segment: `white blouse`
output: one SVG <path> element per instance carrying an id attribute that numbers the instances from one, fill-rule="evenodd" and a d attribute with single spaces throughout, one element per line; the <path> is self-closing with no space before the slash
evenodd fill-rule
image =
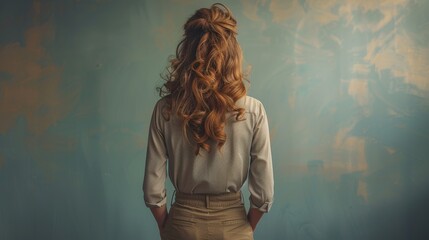
<path id="1" fill-rule="evenodd" d="M 190 144 L 183 135 L 181 122 L 175 114 L 171 114 L 169 122 L 162 116 L 162 109 L 166 103 L 164 97 L 155 104 L 150 124 L 143 187 L 144 199 L 147 207 L 161 206 L 166 203 L 166 196 L 165 181 L 168 167 L 168 175 L 177 192 L 191 193 L 214 194 L 228 192 L 236 192 L 240 190 L 247 178 L 250 195 L 250 206 L 264 212 L 269 212 L 273 201 L 274 183 L 268 121 L 263 104 L 258 100 L 249 96 L 245 96 L 237 101 L 236 105 L 245 109 L 244 120 L 236 120 L 232 113 L 227 114 L 225 127 L 226 141 L 220 151 L 217 148 L 216 143 L 212 143 L 210 153 L 201 148 L 199 155 L 195 156 L 195 145 Z"/>

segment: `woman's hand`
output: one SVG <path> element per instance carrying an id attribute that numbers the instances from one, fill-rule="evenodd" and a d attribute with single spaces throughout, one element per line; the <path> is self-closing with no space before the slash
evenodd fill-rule
<path id="1" fill-rule="evenodd" d="M 250 208 L 247 216 L 249 223 L 252 229 L 252 231 L 255 231 L 256 227 L 257 224 L 263 215 L 264 213 L 255 208 Z"/>
<path id="2" fill-rule="evenodd" d="M 159 231 L 161 232 L 165 225 L 167 218 L 168 218 L 168 214 L 166 205 L 164 205 L 160 207 L 151 207 L 150 209 L 157 223 Z"/>

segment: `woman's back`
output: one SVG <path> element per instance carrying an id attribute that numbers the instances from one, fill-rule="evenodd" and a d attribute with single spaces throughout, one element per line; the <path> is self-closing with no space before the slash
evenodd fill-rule
<path id="1" fill-rule="evenodd" d="M 201 151 L 196 156 L 194 152 L 194 145 L 184 139 L 180 120 L 173 114 L 168 121 L 163 115 L 163 110 L 166 106 L 166 99 L 159 100 L 155 107 L 151 126 L 152 140 L 148 146 L 148 162 L 153 164 L 148 168 L 146 182 L 146 203 L 156 203 L 161 201 L 165 196 L 163 190 L 165 185 L 154 186 L 150 185 L 156 180 L 148 179 L 152 176 L 161 176 L 165 170 L 166 159 L 168 159 L 168 171 L 170 180 L 177 191 L 185 193 L 199 193 L 214 194 L 228 192 L 238 192 L 245 181 L 249 176 L 249 188 L 254 205 L 267 209 L 272 202 L 273 188 L 272 166 L 269 134 L 266 114 L 262 103 L 256 99 L 249 96 L 244 96 L 235 103 L 246 110 L 243 119 L 237 120 L 231 112 L 227 114 L 225 127 L 226 141 L 220 151 L 213 147 L 211 152 Z M 217 145 L 213 141 L 212 146 Z"/>
<path id="2" fill-rule="evenodd" d="M 254 98 L 247 96 L 242 73 L 242 52 L 236 38 L 237 32 L 236 21 L 229 10 L 223 4 L 214 4 L 209 8 L 200 8 L 184 25 L 184 37 L 178 45 L 175 56 L 170 62 L 163 86 L 159 90 L 161 98 L 155 105 L 150 124 L 143 188 L 145 203 L 151 210 L 157 222 L 163 239 L 235 239 L 253 239 L 253 230 L 264 212 L 269 212 L 273 199 L 273 174 L 268 123 L 265 110 L 261 102 Z M 169 177 L 177 193 L 169 215 L 166 207 L 167 197 L 165 186 L 167 167 Z M 251 208 L 247 216 L 241 197 L 241 188 L 248 179 Z"/>

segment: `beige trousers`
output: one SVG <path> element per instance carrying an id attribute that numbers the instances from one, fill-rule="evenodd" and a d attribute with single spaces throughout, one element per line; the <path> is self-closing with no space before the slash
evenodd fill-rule
<path id="1" fill-rule="evenodd" d="M 253 232 L 247 219 L 246 212 L 241 196 L 241 192 L 233 193 L 226 193 L 217 195 L 195 194 L 186 194 L 177 192 L 174 204 L 171 206 L 167 221 L 164 227 L 161 231 L 161 240 L 249 240 L 253 240 Z"/>

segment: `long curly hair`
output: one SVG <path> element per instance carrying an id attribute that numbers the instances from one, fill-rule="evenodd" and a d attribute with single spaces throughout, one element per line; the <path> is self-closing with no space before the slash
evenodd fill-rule
<path id="1" fill-rule="evenodd" d="M 242 52 L 236 38 L 237 32 L 237 23 L 229 9 L 220 3 L 216 3 L 209 8 L 202 8 L 198 10 L 187 21 L 184 26 L 184 35 L 177 47 L 175 56 L 169 60 L 170 64 L 167 68 L 167 72 L 163 77 L 166 82 L 158 89 L 160 97 L 166 97 L 168 114 L 175 113 L 182 120 L 184 137 L 189 141 L 189 134 L 196 145 L 195 155 L 198 155 L 201 147 L 208 152 L 211 150 L 209 142 L 213 140 L 217 143 L 218 151 L 223 147 L 227 137 L 224 130 L 227 112 L 234 112 L 236 120 L 243 119 L 245 109 L 235 106 L 236 101 L 247 94 L 243 81 L 242 62 Z"/>

